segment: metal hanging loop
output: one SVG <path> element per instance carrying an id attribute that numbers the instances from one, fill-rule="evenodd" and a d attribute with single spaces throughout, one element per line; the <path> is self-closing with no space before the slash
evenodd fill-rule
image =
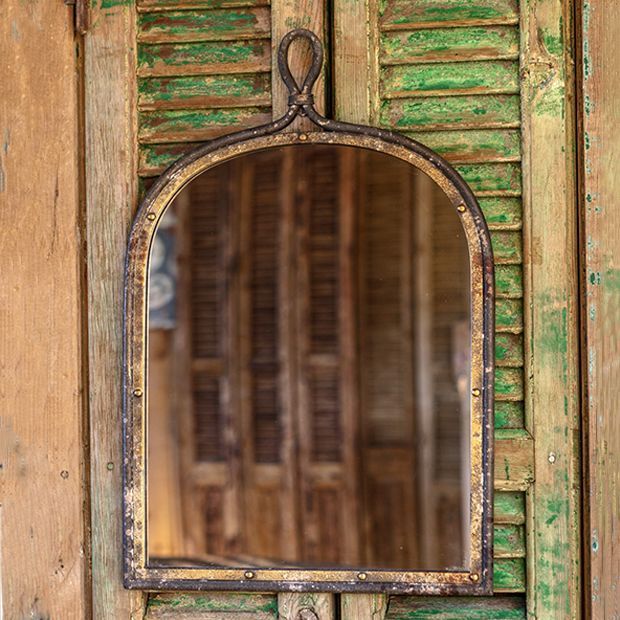
<path id="1" fill-rule="evenodd" d="M 287 33 L 281 40 L 278 51 L 278 65 L 281 77 L 289 92 L 288 105 L 298 110 L 300 114 L 305 116 L 310 108 L 314 107 L 314 97 L 311 90 L 319 76 L 322 67 L 324 54 L 322 45 L 318 37 L 312 32 L 306 29 L 296 29 Z M 289 65 L 288 54 L 291 43 L 297 38 L 305 38 L 310 43 L 312 51 L 312 64 L 300 87 L 293 76 Z"/>

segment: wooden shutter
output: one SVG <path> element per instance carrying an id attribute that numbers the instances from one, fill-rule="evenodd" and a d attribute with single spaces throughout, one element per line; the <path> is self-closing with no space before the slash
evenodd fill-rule
<path id="1" fill-rule="evenodd" d="M 400 567 L 418 565 L 419 557 L 415 488 L 412 482 L 417 467 L 415 459 L 414 395 L 412 335 L 413 238 L 412 171 L 408 165 L 373 153 L 359 154 L 360 164 L 359 280 L 360 336 L 360 415 L 363 432 L 361 454 L 364 470 L 366 533 L 366 560 L 384 566 Z"/>
<path id="2" fill-rule="evenodd" d="M 296 169 L 303 171 L 297 184 L 297 280 L 298 388 L 297 423 L 299 429 L 300 483 L 302 506 L 303 558 L 310 562 L 354 563 L 359 559 L 360 535 L 358 520 L 359 503 L 356 444 L 356 426 L 355 328 L 353 286 L 354 279 L 352 250 L 354 213 L 353 154 L 342 150 L 335 151 L 325 147 L 312 147 L 297 151 Z"/>

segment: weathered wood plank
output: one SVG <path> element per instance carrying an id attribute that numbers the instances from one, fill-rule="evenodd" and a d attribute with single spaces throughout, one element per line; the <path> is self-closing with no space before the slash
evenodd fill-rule
<path id="1" fill-rule="evenodd" d="M 521 368 L 497 367 L 495 375 L 495 396 L 497 400 L 501 400 L 518 401 L 523 400 L 524 395 L 523 376 L 523 371 Z"/>
<path id="2" fill-rule="evenodd" d="M 523 330 L 523 315 L 522 300 L 514 298 L 496 298 L 496 332 L 505 332 L 518 333 Z"/>
<path id="3" fill-rule="evenodd" d="M 91 27 L 85 39 L 85 155 L 88 268 L 88 340 L 92 546 L 92 617 L 97 618 L 127 618 L 142 617 L 143 593 L 124 590 L 122 579 L 122 482 L 121 391 L 123 282 L 125 250 L 128 230 L 136 204 L 135 143 L 135 15 L 133 4 L 116 2 L 104 7 L 102 2 L 91 6 Z"/>
<path id="4" fill-rule="evenodd" d="M 525 557 L 525 530 L 523 525 L 505 524 L 495 524 L 494 529 L 494 558 L 516 558 Z"/>
<path id="5" fill-rule="evenodd" d="M 83 550 L 89 546 L 84 508 L 88 500 L 85 485 L 84 418 L 82 357 L 82 269 L 81 209 L 78 191 L 80 174 L 79 153 L 78 69 L 71 11 L 61 3 L 49 2 L 27 7 L 17 0 L 3 2 L 0 24 L 3 86 L 0 101 L 2 147 L 0 151 L 0 220 L 3 226 L 0 253 L 3 269 L 0 299 L 2 304 L 0 349 L 2 360 L 0 383 L 2 417 L 1 492 L 0 616 L 7 618 L 82 618 L 88 616 L 87 585 L 87 561 Z"/>
<path id="6" fill-rule="evenodd" d="M 444 26 L 508 24 L 519 24 L 518 0 L 417 0 L 413 3 L 409 0 L 389 0 L 384 6 L 380 23 L 383 30 L 400 29 L 406 29 L 415 27 Z"/>
<path id="7" fill-rule="evenodd" d="M 495 270 L 496 296 L 499 298 L 518 298 L 523 296 L 523 273 L 521 267 L 517 265 L 498 265 Z"/>
<path id="8" fill-rule="evenodd" d="M 524 428 L 524 407 L 522 402 L 504 401 L 499 401 L 495 403 L 494 420 L 494 425 L 496 429 L 520 428 Z"/>
<path id="9" fill-rule="evenodd" d="M 620 434 L 618 427 L 620 367 L 620 225 L 618 159 L 618 134 L 620 129 L 617 31 L 620 24 L 620 5 L 615 2 L 589 0 L 577 4 L 582 6 L 581 22 L 576 25 L 582 30 L 583 53 L 582 74 L 579 79 L 583 84 L 583 133 L 581 137 L 583 185 L 582 202 L 585 248 L 585 295 L 586 309 L 583 324 L 585 328 L 587 367 L 585 403 L 587 414 L 585 433 L 588 437 L 586 457 L 588 461 L 590 511 L 584 548 L 589 561 L 585 610 L 596 620 L 620 616 L 620 563 L 618 553 L 620 545 Z"/>
<path id="10" fill-rule="evenodd" d="M 136 7 L 139 12 L 169 11 L 174 10 L 197 9 L 217 9 L 246 7 L 269 6 L 269 0 L 137 0 Z"/>
<path id="11" fill-rule="evenodd" d="M 145 620 L 171 620 L 178 618 L 185 620 L 195 619 L 206 620 L 221 620 L 227 617 L 238 619 L 274 620 L 278 619 L 277 597 L 273 594 L 223 593 L 160 593 L 149 596 Z"/>
<path id="12" fill-rule="evenodd" d="M 494 522 L 497 524 L 501 523 L 521 525 L 525 523 L 525 496 L 523 492 L 515 491 L 511 492 L 503 491 L 497 491 L 494 495 Z"/>
<path id="13" fill-rule="evenodd" d="M 579 462 L 578 458 L 579 398 L 577 266 L 574 146 L 572 8 L 565 0 L 531 0 L 524 6 L 522 26 L 522 74 L 527 77 L 523 84 L 523 158 L 528 174 L 524 178 L 524 226 L 525 284 L 528 295 L 526 316 L 525 355 L 528 384 L 525 421 L 535 440 L 535 485 L 528 497 L 529 530 L 528 543 L 528 605 L 532 616 L 540 618 L 579 618 L 581 611 L 580 570 Z"/>
<path id="14" fill-rule="evenodd" d="M 504 231 L 492 230 L 491 237 L 495 263 L 498 264 L 521 264 L 523 259 L 522 252 L 522 239 L 520 231 Z"/>
<path id="15" fill-rule="evenodd" d="M 497 593 L 520 593 L 526 591 L 526 564 L 524 558 L 499 558 L 494 560 L 494 591 Z"/>
<path id="16" fill-rule="evenodd" d="M 495 344 L 495 357 L 497 366 L 523 366 L 523 339 L 521 334 L 501 333 L 496 333 Z"/>
<path id="17" fill-rule="evenodd" d="M 469 185 L 476 195 L 521 195 L 521 166 L 516 163 L 491 163 L 489 164 L 457 164 L 455 168 Z"/>
<path id="18" fill-rule="evenodd" d="M 319 593 L 280 593 L 277 595 L 278 611 L 278 620 L 335 620 L 336 616 L 336 610 L 335 597 L 333 594 Z"/>
<path id="19" fill-rule="evenodd" d="M 481 96 L 458 96 L 437 98 L 431 97 L 388 100 L 382 102 L 379 113 L 380 124 L 399 130 L 415 130 L 422 131 L 455 129 L 453 130 L 508 128 L 518 128 L 520 124 L 520 101 L 518 96 L 500 95 L 483 95 Z"/>
<path id="20" fill-rule="evenodd" d="M 445 96 L 485 94 L 515 94 L 519 92 L 518 61 L 468 61 L 463 62 L 419 64 L 383 67 L 380 71 L 380 89 L 382 97 L 389 99 L 419 96 Z"/>
<path id="21" fill-rule="evenodd" d="M 142 112 L 139 116 L 139 139 L 142 144 L 157 143 L 167 143 L 196 142 L 208 140 L 219 135 L 269 122 L 271 118 L 270 108 L 216 108 L 203 110 L 189 110 Z"/>
<path id="22" fill-rule="evenodd" d="M 497 130 L 436 131 L 426 132 L 405 132 L 409 137 L 422 143 L 434 150 L 454 164 L 463 163 L 512 162 L 520 160 L 520 133 L 515 130 Z"/>
<path id="23" fill-rule="evenodd" d="M 525 620 L 526 616 L 525 600 L 523 596 L 483 597 L 417 597 L 395 596 L 390 598 L 386 620 Z"/>
<path id="24" fill-rule="evenodd" d="M 422 29 L 409 32 L 390 32 L 382 34 L 380 56 L 382 65 L 388 65 L 427 62 L 449 62 L 469 60 L 485 60 L 516 59 L 519 55 L 519 33 L 517 27 L 486 27 L 478 26 L 464 28 Z"/>
<path id="25" fill-rule="evenodd" d="M 533 470 L 533 462 L 534 442 L 527 432 L 520 429 L 513 429 L 509 430 L 495 430 L 495 488 L 503 490 L 527 490 L 534 479 Z"/>
<path id="26" fill-rule="evenodd" d="M 520 198 L 500 197 L 486 197 L 479 199 L 479 203 L 484 213 L 487 224 L 491 230 L 498 230 L 502 229 L 507 230 L 519 230 L 522 225 L 522 206 Z"/>
<path id="27" fill-rule="evenodd" d="M 138 46 L 138 75 L 142 77 L 151 77 L 240 73 L 269 72 L 271 65 L 271 46 L 269 40 L 248 40 L 250 41 L 151 44 Z"/>
<path id="28" fill-rule="evenodd" d="M 271 13 L 269 7 L 258 7 L 205 11 L 179 11 L 140 13 L 138 17 L 138 30 L 137 37 L 140 42 L 158 43 L 210 41 L 233 41 L 247 39 L 269 38 L 271 30 Z"/>
<path id="29" fill-rule="evenodd" d="M 332 52 L 333 56 L 333 79 L 336 86 L 333 93 L 335 119 L 343 121 L 362 124 L 370 124 L 374 122 L 378 107 L 377 103 L 379 95 L 377 84 L 380 56 L 377 52 L 379 35 L 376 20 L 378 19 L 377 0 L 359 0 L 352 2 L 345 0 L 333 0 L 333 21 L 334 43 Z"/>
<path id="30" fill-rule="evenodd" d="M 351 594 L 341 593 L 340 620 L 359 620 L 363 618 L 365 620 L 383 620 L 386 616 L 388 604 L 388 596 L 384 594 Z"/>
<path id="31" fill-rule="evenodd" d="M 140 110 L 173 109 L 188 109 L 218 107 L 267 106 L 271 104 L 270 91 L 270 77 L 268 73 L 257 74 L 173 77 L 167 78 L 141 78 L 138 83 L 138 105 Z"/>

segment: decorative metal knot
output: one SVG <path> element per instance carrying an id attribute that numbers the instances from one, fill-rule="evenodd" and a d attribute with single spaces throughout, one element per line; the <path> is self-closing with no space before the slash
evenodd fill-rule
<path id="1" fill-rule="evenodd" d="M 314 98 L 313 94 L 309 93 L 298 93 L 296 94 L 291 94 L 288 99 L 289 106 L 295 105 L 298 106 L 310 105 L 314 105 Z"/>
<path id="2" fill-rule="evenodd" d="M 305 29 L 296 29 L 289 32 L 282 38 L 278 52 L 278 65 L 281 76 L 289 92 L 288 105 L 295 108 L 298 114 L 304 116 L 314 111 L 314 98 L 312 90 L 322 68 L 324 54 L 322 45 L 318 37 L 310 31 Z M 312 49 L 312 62 L 308 72 L 300 86 L 293 76 L 289 65 L 288 54 L 291 43 L 297 38 L 303 38 L 309 41 Z"/>

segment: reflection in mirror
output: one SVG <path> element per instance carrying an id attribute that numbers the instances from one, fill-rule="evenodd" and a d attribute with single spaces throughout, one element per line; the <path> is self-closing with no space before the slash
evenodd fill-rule
<path id="1" fill-rule="evenodd" d="M 294 145 L 249 154 L 205 171 L 175 198 L 158 226 L 149 263 L 148 399 L 148 547 L 149 565 L 273 567 L 356 567 L 429 570 L 466 567 L 469 561 L 470 407 L 470 293 L 468 248 L 457 212 L 441 189 L 420 170 L 386 154 L 350 147 L 330 145 Z"/>

